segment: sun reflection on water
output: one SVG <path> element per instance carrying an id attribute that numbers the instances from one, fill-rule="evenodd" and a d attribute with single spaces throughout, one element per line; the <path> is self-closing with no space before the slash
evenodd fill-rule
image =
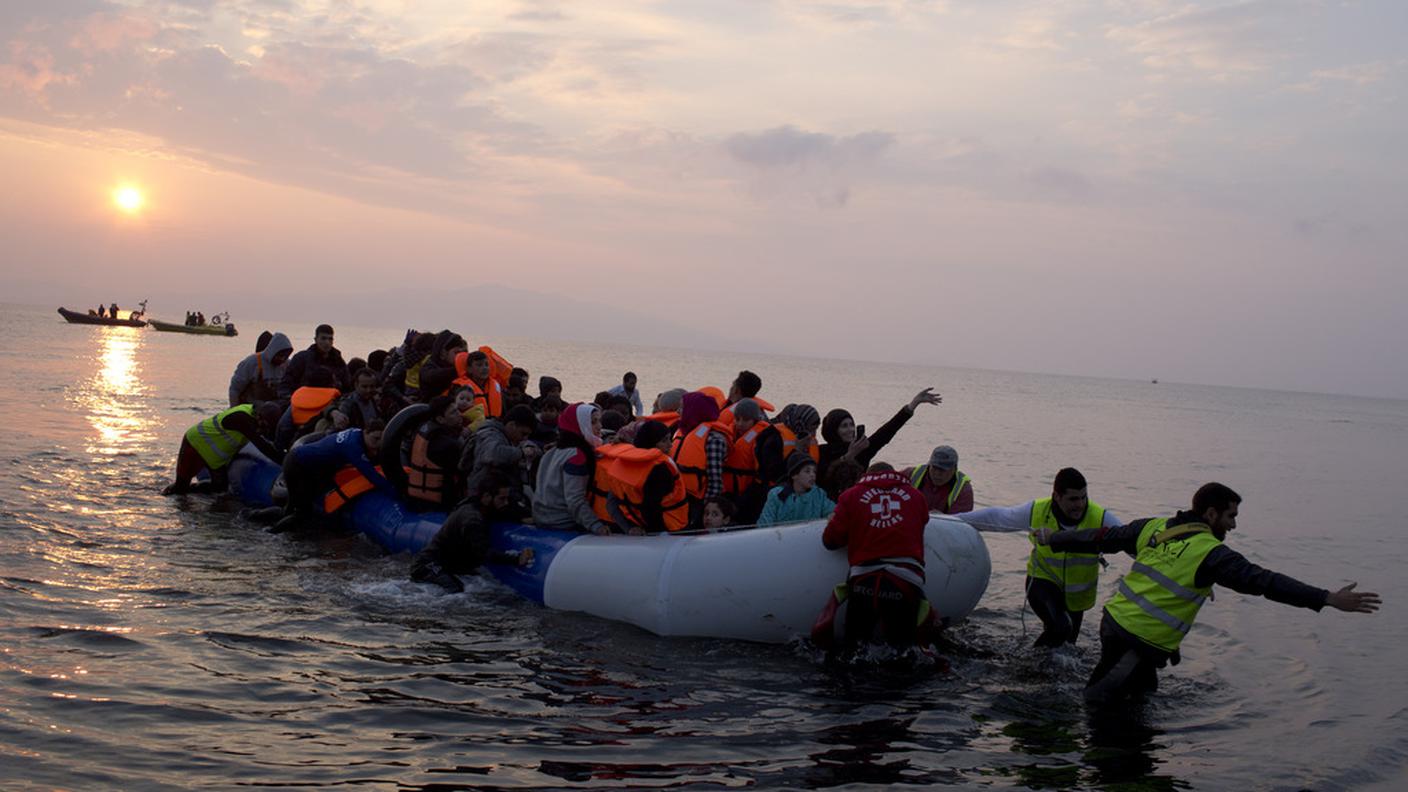
<path id="1" fill-rule="evenodd" d="M 89 421 L 97 433 L 87 451 L 99 455 L 114 455 L 132 451 L 135 444 L 151 439 L 152 423 L 140 408 L 146 388 L 142 381 L 137 355 L 145 340 L 141 330 L 122 328 L 105 328 L 101 335 L 94 376 L 78 395 L 77 402 L 86 410 Z"/>

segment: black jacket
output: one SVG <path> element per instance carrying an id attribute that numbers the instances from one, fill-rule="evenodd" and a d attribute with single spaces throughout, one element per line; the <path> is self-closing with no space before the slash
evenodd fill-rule
<path id="1" fill-rule="evenodd" d="M 279 384 L 278 394 L 281 401 L 287 403 L 296 389 L 309 384 L 306 380 L 318 365 L 330 370 L 334 377 L 337 389 L 344 392 L 351 390 L 351 384 L 348 368 L 339 350 L 334 346 L 325 357 L 319 354 L 316 343 L 293 355 L 289 361 Z"/>

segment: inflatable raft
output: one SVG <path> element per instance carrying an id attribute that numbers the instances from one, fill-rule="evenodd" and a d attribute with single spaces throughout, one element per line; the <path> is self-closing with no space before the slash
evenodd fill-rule
<path id="1" fill-rule="evenodd" d="M 547 530 L 512 523 L 493 526 L 493 548 L 510 552 L 532 547 L 535 557 L 530 567 L 485 566 L 497 579 L 526 598 L 550 607 L 629 623 L 662 636 L 696 636 L 782 643 L 807 634 L 835 585 L 846 578 L 848 567 L 844 552 L 827 551 L 820 542 L 825 520 L 710 534 L 665 534 L 642 537 L 596 535 Z M 956 518 L 934 514 L 925 530 L 926 593 L 946 625 L 964 618 L 976 607 L 988 584 L 991 566 L 987 549 L 978 531 Z M 342 521 L 392 552 L 419 551 L 434 537 L 446 515 L 442 512 L 414 512 L 395 498 L 375 491 L 362 495 L 340 511 Z M 247 446 L 230 466 L 230 489 L 252 505 L 272 505 L 280 468 Z"/>

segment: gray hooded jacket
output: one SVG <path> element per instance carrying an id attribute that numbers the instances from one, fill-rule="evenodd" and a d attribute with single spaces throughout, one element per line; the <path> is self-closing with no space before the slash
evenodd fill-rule
<path id="1" fill-rule="evenodd" d="M 277 367 L 272 363 L 274 357 L 284 350 L 291 351 L 292 345 L 288 337 L 280 332 L 275 332 L 268 346 L 261 352 L 249 355 L 237 365 L 229 384 L 229 400 L 230 406 L 275 398 L 280 380 L 287 365 L 287 357 Z"/>

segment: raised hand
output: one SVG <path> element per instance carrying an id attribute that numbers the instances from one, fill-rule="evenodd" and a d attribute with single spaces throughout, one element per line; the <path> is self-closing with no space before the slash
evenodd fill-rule
<path id="1" fill-rule="evenodd" d="M 940 404 L 942 401 L 941 395 L 936 393 L 932 393 L 932 386 L 922 390 L 912 398 L 908 406 L 911 413 L 921 404 Z"/>
<path id="2" fill-rule="evenodd" d="M 1381 604 L 1381 597 L 1377 593 L 1367 592 L 1357 592 L 1352 590 L 1357 586 L 1357 582 L 1351 583 L 1337 591 L 1333 592 L 1327 597 L 1326 604 L 1344 612 L 1371 613 L 1377 611 Z"/>

